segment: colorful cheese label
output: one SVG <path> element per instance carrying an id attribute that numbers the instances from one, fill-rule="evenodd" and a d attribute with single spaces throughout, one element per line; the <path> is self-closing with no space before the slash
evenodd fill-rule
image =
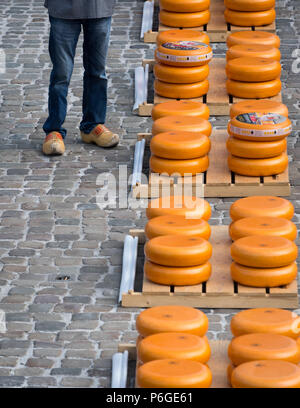
<path id="1" fill-rule="evenodd" d="M 262 113 L 245 113 L 237 116 L 236 119 L 241 122 L 256 125 L 267 125 L 272 124 L 270 125 L 278 124 L 282 123 L 286 121 L 286 117 L 282 115 L 274 113 L 270 113 L 266 114 Z"/>

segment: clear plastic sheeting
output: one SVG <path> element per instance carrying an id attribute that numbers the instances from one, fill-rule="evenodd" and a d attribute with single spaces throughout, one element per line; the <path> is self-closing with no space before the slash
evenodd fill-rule
<path id="1" fill-rule="evenodd" d="M 127 383 L 128 361 L 128 352 L 127 350 L 122 353 L 119 352 L 114 354 L 112 358 L 112 377 L 111 388 L 126 388 Z"/>
<path id="2" fill-rule="evenodd" d="M 138 113 L 139 106 L 142 104 L 147 102 L 148 92 L 148 86 L 149 70 L 149 66 L 147 63 L 144 69 L 144 67 L 139 67 L 135 68 L 135 102 L 133 107 L 133 111 L 134 113 Z"/>
<path id="3" fill-rule="evenodd" d="M 150 1 L 145 1 L 143 11 L 143 17 L 142 22 L 141 33 L 140 38 L 142 39 L 144 38 L 144 34 L 152 29 L 153 22 L 154 6 L 154 0 L 148 0 Z"/>
<path id="4" fill-rule="evenodd" d="M 122 275 L 120 287 L 119 298 L 119 302 L 121 302 L 123 293 L 128 293 L 128 291 L 133 290 L 134 286 L 135 277 L 136 269 L 137 251 L 138 245 L 138 238 L 130 236 L 131 235 L 126 235 L 124 242 L 123 256 L 122 271 Z"/>
<path id="5" fill-rule="evenodd" d="M 145 139 L 142 140 L 137 142 L 135 146 L 134 161 L 133 171 L 132 180 L 132 185 L 131 183 L 132 188 L 138 184 L 141 183 L 142 171 L 143 163 L 145 148 Z"/>

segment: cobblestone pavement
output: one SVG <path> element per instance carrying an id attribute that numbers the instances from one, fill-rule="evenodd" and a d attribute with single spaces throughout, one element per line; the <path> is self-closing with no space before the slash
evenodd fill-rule
<path id="1" fill-rule="evenodd" d="M 140 65 L 142 58 L 152 58 L 154 45 L 144 45 L 139 39 L 143 0 L 133 1 L 118 0 L 114 17 L 108 64 L 109 82 L 109 112 L 107 124 L 122 134 L 122 143 L 118 149 L 104 151 L 92 146 L 82 144 L 78 136 L 81 108 L 81 44 L 79 45 L 69 98 L 67 151 L 64 157 L 46 158 L 40 152 L 43 135 L 41 128 L 47 113 L 47 86 L 51 66 L 47 50 L 49 24 L 42 0 L 8 0 L 0 3 L 0 45 L 6 56 L 6 71 L 0 74 L 0 119 L 1 123 L 0 170 L 0 209 L 1 213 L 0 246 L 2 269 L 0 273 L 1 301 L 0 307 L 6 314 L 7 331 L 1 334 L 0 347 L 0 387 L 110 387 L 111 357 L 120 341 L 132 341 L 136 336 L 134 320 L 139 309 L 122 309 L 117 304 L 121 267 L 123 238 L 130 227 L 143 227 L 145 220 L 144 212 L 124 209 L 100 210 L 96 204 L 96 176 L 107 171 L 117 174 L 119 164 L 132 166 L 133 148 L 137 132 L 149 130 L 151 123 L 148 118 L 139 118 L 131 114 L 133 102 L 133 68 Z M 299 222 L 300 206 L 299 173 L 300 143 L 298 139 L 300 127 L 299 74 L 292 74 L 292 51 L 300 47 L 300 11 L 297 7 L 298 0 L 277 0 L 277 28 L 282 41 L 284 101 L 289 107 L 294 127 L 293 137 L 289 138 L 290 173 L 293 186 L 291 198 L 296 209 L 295 221 Z M 210 320 L 209 338 L 225 338 L 229 336 L 228 325 L 233 310 L 206 310 Z M 211 222 L 229 224 L 228 211 L 232 199 L 212 199 L 213 213 Z M 212 119 L 215 126 L 225 126 L 226 118 Z M 214 45 L 215 54 L 224 54 L 225 45 Z"/>

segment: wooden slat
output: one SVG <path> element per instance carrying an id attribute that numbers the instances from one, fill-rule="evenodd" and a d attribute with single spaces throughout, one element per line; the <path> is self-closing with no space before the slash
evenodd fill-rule
<path id="1" fill-rule="evenodd" d="M 275 288 L 270 288 L 270 296 L 274 295 L 278 296 L 289 296 L 294 293 L 298 291 L 298 284 L 297 280 L 294 280 L 292 283 L 283 287 Z"/>
<path id="2" fill-rule="evenodd" d="M 226 66 L 226 62 L 225 58 L 213 58 L 209 65 L 210 70 L 208 79 L 210 84 L 209 89 L 207 96 L 207 106 L 214 105 L 218 105 L 229 104 L 229 99 L 226 88 L 226 80 L 227 80 L 225 68 Z"/>
<path id="3" fill-rule="evenodd" d="M 259 186 L 260 184 L 260 177 L 254 177 L 240 176 L 242 175 L 235 174 L 235 185 L 237 186 L 242 185 L 249 186 L 247 185 Z"/>
<path id="4" fill-rule="evenodd" d="M 257 295 L 263 296 L 267 296 L 265 288 L 258 288 L 250 287 L 238 284 L 238 294 L 240 294 L 250 296 L 259 296 Z"/>
<path id="5" fill-rule="evenodd" d="M 264 185 L 276 185 L 285 184 L 289 182 L 288 167 L 284 172 L 278 175 L 266 177 L 264 177 Z"/>
<path id="6" fill-rule="evenodd" d="M 166 294 L 170 293 L 170 287 L 168 286 L 156 284 L 152 282 L 150 282 L 144 275 L 143 283 L 143 287 L 142 289 L 143 293 L 148 294 L 154 294 L 152 295 L 159 294 Z"/>
<path id="7" fill-rule="evenodd" d="M 230 275 L 230 263 L 231 265 L 230 249 L 231 241 L 229 237 L 228 230 L 228 226 L 213 226 L 210 241 L 213 247 L 213 253 L 212 257 L 210 261 L 212 266 L 212 275 L 206 284 L 206 295 L 209 296 L 212 294 L 224 296 L 228 295 L 233 296 L 234 294 L 234 287 L 233 282 Z"/>
<path id="8" fill-rule="evenodd" d="M 211 186 L 215 185 L 219 185 L 230 186 L 231 182 L 231 173 L 228 168 L 227 161 L 226 140 L 228 136 L 226 130 L 213 130 L 211 137 L 211 150 L 209 156 L 210 165 L 207 171 L 206 184 Z"/>

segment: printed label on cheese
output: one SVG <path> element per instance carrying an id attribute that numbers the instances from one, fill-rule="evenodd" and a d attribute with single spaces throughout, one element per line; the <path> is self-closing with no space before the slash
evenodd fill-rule
<path id="1" fill-rule="evenodd" d="M 158 50 L 157 52 L 157 56 L 160 60 L 164 61 L 183 62 L 196 62 L 208 60 L 212 58 L 212 52 L 205 54 L 201 55 L 187 56 L 181 56 L 171 55 L 159 52 Z"/>
<path id="2" fill-rule="evenodd" d="M 164 47 L 164 48 L 176 50 L 183 50 L 187 51 L 196 50 L 207 49 L 208 47 L 208 45 L 204 43 L 196 41 L 180 41 L 176 42 L 167 42 L 161 45 Z"/>
<path id="3" fill-rule="evenodd" d="M 246 123 L 257 125 L 261 125 L 278 124 L 282 123 L 286 121 L 286 117 L 283 116 L 279 114 L 273 113 L 263 114 L 265 113 L 246 113 L 237 116 L 236 119 L 241 122 Z"/>

